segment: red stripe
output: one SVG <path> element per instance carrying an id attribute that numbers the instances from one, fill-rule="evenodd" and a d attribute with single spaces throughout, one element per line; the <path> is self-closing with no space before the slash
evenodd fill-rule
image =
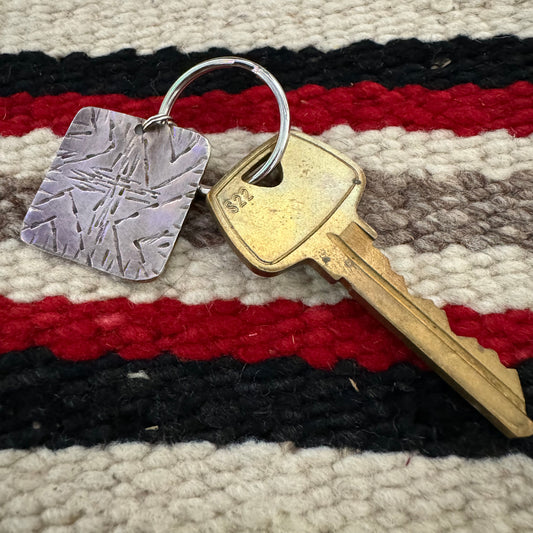
<path id="1" fill-rule="evenodd" d="M 354 359 L 369 370 L 382 371 L 400 361 L 418 362 L 417 358 L 398 340 L 354 301 L 347 299 L 335 305 L 306 306 L 298 302 L 279 300 L 263 306 L 245 306 L 237 300 L 225 301 L 217 300 L 204 305 L 186 305 L 173 299 L 162 299 L 152 303 L 135 304 L 125 298 L 75 304 L 63 297 L 50 297 L 35 303 L 17 303 L 0 296 L 0 352 L 25 349 L 32 346 L 49 347 L 58 357 L 71 360 L 95 359 L 110 351 L 117 352 L 126 359 L 152 358 L 166 350 L 186 359 L 209 360 L 226 354 L 250 363 L 281 356 L 298 355 L 315 367 L 328 368 L 341 358 Z M 524 310 L 482 315 L 462 306 L 447 306 L 446 311 L 453 330 L 458 334 L 477 337 L 482 345 L 497 350 L 504 365 L 513 366 L 533 356 L 533 312 Z"/>
<path id="2" fill-rule="evenodd" d="M 376 83 L 364 81 L 347 87 L 328 90 L 316 85 L 308 85 L 288 93 L 293 125 L 310 134 L 319 134 L 337 124 L 348 124 L 355 130 L 379 129 L 388 126 L 399 126 L 411 131 L 420 130 L 449 129 L 461 136 L 476 135 L 485 130 L 506 129 L 515 136 L 526 136 L 533 132 L 533 84 L 521 81 L 501 89 L 482 89 L 472 84 L 457 85 L 447 90 L 437 91 L 414 85 L 389 90 Z M 67 93 L 57 96 L 32 97 L 25 92 L 0 99 L 0 135 L 23 135 L 36 128 L 51 127 L 56 134 L 63 136 L 76 111 L 85 106 L 96 106 L 115 110 L 145 118 L 157 112 L 161 98 L 132 99 L 122 95 L 82 96 L 76 93 Z M 267 87 L 254 87 L 240 94 L 232 95 L 217 91 L 178 100 L 172 114 L 181 126 L 194 128 L 205 133 L 223 132 L 231 128 L 244 128 L 251 131 L 276 131 L 278 126 L 278 113 L 274 99 Z"/>

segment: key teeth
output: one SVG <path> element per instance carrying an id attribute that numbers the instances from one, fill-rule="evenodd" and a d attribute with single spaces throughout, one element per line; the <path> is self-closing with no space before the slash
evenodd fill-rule
<path id="1" fill-rule="evenodd" d="M 519 378 L 516 370 L 506 368 L 501 362 L 497 353 L 493 350 L 481 346 L 475 338 L 456 335 L 451 328 L 445 311 L 439 308 L 430 300 L 415 296 L 409 292 L 404 278 L 392 269 L 389 259 L 385 256 L 369 241 L 362 239 L 356 234 L 360 231 L 357 224 L 352 223 L 341 235 L 328 234 L 328 238 L 343 250 L 345 254 L 352 257 L 351 262 L 359 263 L 359 268 L 366 268 L 362 265 L 368 265 L 384 281 L 399 294 L 403 295 L 413 306 L 417 308 L 437 327 L 446 334 L 467 352 L 474 356 L 490 375 L 486 375 L 485 379 L 491 383 L 500 381 L 499 391 L 526 416 L 525 401 Z M 356 243 L 360 252 L 355 253 L 351 243 Z M 348 286 L 352 286 L 351 280 L 342 275 Z M 374 276 L 370 272 L 368 276 Z"/>
<path id="2" fill-rule="evenodd" d="M 468 352 L 477 354 L 481 356 L 481 360 L 489 370 L 509 388 L 512 392 L 519 399 L 525 411 L 525 402 L 518 373 L 513 369 L 506 368 L 502 363 L 497 352 L 480 344 L 476 338 L 463 336 L 455 334 L 451 328 L 446 314 L 444 310 L 436 307 L 430 300 L 418 297 L 413 297 L 413 301 L 418 307 L 422 308 L 429 317 L 444 330 L 457 339 Z"/>
<path id="3" fill-rule="evenodd" d="M 483 361 L 490 370 L 509 387 L 516 396 L 523 401 L 523 395 L 520 380 L 516 370 L 507 368 L 502 364 L 498 354 L 493 350 L 480 345 L 477 339 L 472 337 L 461 336 L 454 333 L 450 326 L 446 312 L 442 309 L 435 306 L 431 300 L 411 295 L 414 303 L 425 312 L 428 317 L 429 317 L 444 330 L 454 336 L 468 351 L 477 353 L 483 356 Z M 394 281 L 395 285 L 410 294 L 404 278 L 400 275 L 392 270 L 389 259 L 384 256 L 388 268 L 390 272 L 394 272 L 398 279 Z"/>
<path id="4" fill-rule="evenodd" d="M 458 336 L 462 344 L 469 349 L 470 352 L 476 352 L 483 355 L 486 366 L 500 379 L 504 382 L 521 401 L 524 401 L 524 409 L 525 407 L 525 402 L 518 373 L 515 369 L 505 367 L 501 361 L 496 351 L 482 346 L 475 338 L 469 337 Z"/>
<path id="5" fill-rule="evenodd" d="M 525 400 L 518 372 L 514 369 L 505 367 L 501 361 L 497 352 L 480 344 L 476 338 L 457 335 L 451 329 L 448 318 L 444 310 L 435 306 L 431 300 L 412 296 L 413 303 L 423 311 L 432 321 L 453 338 L 471 354 L 476 354 L 477 358 L 498 381 L 506 388 L 507 392 L 501 391 L 523 415 L 522 423 L 512 428 L 501 425 L 501 430 L 512 438 L 533 436 L 533 422 L 527 416 Z M 401 282 L 396 284 L 408 293 L 404 277 L 397 275 Z"/>

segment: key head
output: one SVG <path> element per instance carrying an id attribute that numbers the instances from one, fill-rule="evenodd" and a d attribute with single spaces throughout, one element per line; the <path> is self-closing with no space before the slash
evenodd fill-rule
<path id="1" fill-rule="evenodd" d="M 372 238 L 376 236 L 374 230 L 357 218 L 356 207 L 364 190 L 366 180 L 363 172 L 355 163 L 333 148 L 311 137 L 299 132 L 291 132 L 289 142 L 281 163 L 281 183 L 273 187 L 249 184 L 244 180 L 268 157 L 274 146 L 276 138 L 270 139 L 244 159 L 217 183 L 208 194 L 208 202 L 222 230 L 236 251 L 254 272 L 265 275 L 272 275 L 298 263 L 317 256 L 313 250 L 314 243 L 319 244 L 322 240 L 315 238 L 324 231 L 341 231 L 351 221 L 357 219 Z"/>

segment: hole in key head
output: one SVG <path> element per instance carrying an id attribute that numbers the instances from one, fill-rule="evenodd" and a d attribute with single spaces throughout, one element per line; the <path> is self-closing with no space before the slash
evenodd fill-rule
<path id="1" fill-rule="evenodd" d="M 137 124 L 134 129 L 134 132 L 138 135 L 142 135 L 143 133 L 143 128 L 142 124 Z"/>
<path id="2" fill-rule="evenodd" d="M 267 175 L 257 182 L 252 185 L 263 187 L 274 187 L 278 185 L 282 182 L 283 178 L 283 170 L 280 162 L 268 175 Z M 271 154 L 267 154 L 257 162 L 243 174 L 242 181 L 248 182 L 255 172 L 258 169 L 264 164 L 270 155 Z"/>

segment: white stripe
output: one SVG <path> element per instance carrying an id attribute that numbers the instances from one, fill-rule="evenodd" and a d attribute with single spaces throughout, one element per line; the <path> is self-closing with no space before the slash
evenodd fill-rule
<path id="1" fill-rule="evenodd" d="M 37 301 L 47 296 L 63 295 L 75 302 L 124 297 L 136 302 L 150 302 L 162 297 L 173 297 L 187 304 L 207 303 L 215 299 L 239 299 L 247 305 L 260 305 L 282 298 L 301 301 L 308 305 L 333 304 L 348 296 L 341 284 L 330 285 L 308 266 L 299 266 L 272 278 L 263 278 L 252 273 L 237 257 L 228 245 L 199 249 L 183 240 L 179 241 L 162 276 L 154 281 L 143 283 L 127 282 L 48 254 L 14 239 L 9 239 L 0 243 L 0 294 L 20 302 Z M 411 292 L 419 296 L 432 299 L 439 307 L 448 304 L 466 305 L 482 313 L 499 312 L 509 309 L 533 309 L 533 254 L 516 245 L 488 247 L 481 252 L 472 252 L 459 245 L 451 245 L 439 253 L 416 253 L 408 244 L 384 249 L 394 270 L 404 276 Z"/>
<path id="2" fill-rule="evenodd" d="M 436 180 L 454 179 L 457 172 L 463 170 L 483 173 L 486 178 L 493 181 L 507 179 L 513 172 L 533 169 L 533 135 L 521 138 L 512 137 L 506 130 L 497 130 L 470 137 L 459 137 L 449 130 L 437 130 L 429 132 L 408 132 L 398 127 L 390 127 L 379 130 L 357 132 L 344 124 L 332 128 L 318 137 L 355 161 L 364 169 L 393 174 L 408 173 L 425 179 L 429 173 Z M 48 129 L 37 129 L 21 137 L 0 137 L 0 179 L 7 176 L 30 181 L 25 185 L 37 188 L 59 147 L 61 138 Z M 255 134 L 235 129 L 224 133 L 207 135 L 213 150 L 205 178 L 218 178 L 273 134 L 266 133 Z"/>
<path id="3" fill-rule="evenodd" d="M 533 5 L 519 0 L 437 0 L 406 0 L 402 2 L 355 0 L 337 0 L 331 3 L 320 0 L 302 0 L 287 2 L 256 0 L 220 0 L 214 3 L 207 0 L 183 0 L 174 4 L 164 0 L 143 1 L 101 0 L 97 4 L 80 0 L 42 0 L 38 3 L 3 0 L 1 52 L 16 53 L 22 50 L 39 50 L 57 57 L 73 52 L 88 52 L 92 57 L 131 47 L 144 54 L 169 46 L 175 46 L 185 52 L 202 51 L 212 47 L 227 47 L 237 54 L 262 46 L 283 47 L 298 50 L 307 46 L 314 46 L 322 50 L 332 50 L 366 38 L 381 43 L 394 39 L 418 38 L 424 41 L 446 40 L 461 34 L 480 39 L 503 34 L 514 34 L 521 37 L 533 36 Z"/>
<path id="4" fill-rule="evenodd" d="M 523 455 L 474 460 L 456 457 L 430 458 L 404 453 L 355 453 L 323 447 L 299 450 L 289 445 L 251 442 L 222 448 L 203 442 L 171 445 L 117 444 L 102 448 L 73 447 L 55 452 L 44 449 L 28 451 L 0 450 L 0 477 L 3 481 L 0 501 L 2 509 L 1 531 L 169 531 L 182 532 L 232 531 L 355 532 L 393 531 L 433 533 L 445 531 L 529 531 L 533 520 L 533 460 Z"/>

